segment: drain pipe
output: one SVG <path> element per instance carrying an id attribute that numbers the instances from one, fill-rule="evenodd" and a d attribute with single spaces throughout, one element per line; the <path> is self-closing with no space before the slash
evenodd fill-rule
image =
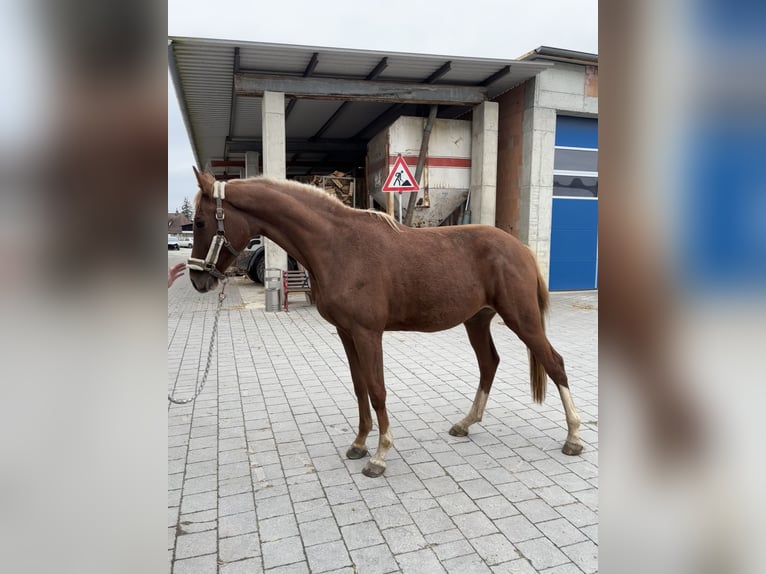
<path id="1" fill-rule="evenodd" d="M 471 194 L 471 190 L 469 186 L 469 188 L 466 201 L 463 213 L 462 222 L 463 225 L 471 223 L 471 210 L 469 209 L 469 205 Z"/>
<path id="2" fill-rule="evenodd" d="M 432 105 L 424 128 L 419 157 L 414 176 L 415 182 L 419 185 L 425 163 L 432 126 L 437 113 L 438 105 Z M 411 192 L 409 195 L 407 210 L 404 221 L 404 225 L 411 226 L 414 215 L 414 210 L 417 199 L 417 192 Z"/>

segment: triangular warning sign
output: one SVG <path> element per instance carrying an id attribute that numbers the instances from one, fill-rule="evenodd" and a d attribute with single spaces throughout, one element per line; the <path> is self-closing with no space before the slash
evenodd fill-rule
<path id="1" fill-rule="evenodd" d="M 420 190 L 419 186 L 403 158 L 401 154 L 399 154 L 382 188 L 382 192 L 415 192 Z"/>

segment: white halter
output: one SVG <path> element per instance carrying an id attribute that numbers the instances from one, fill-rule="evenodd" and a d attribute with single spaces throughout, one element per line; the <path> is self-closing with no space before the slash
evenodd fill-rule
<path id="1" fill-rule="evenodd" d="M 222 201 L 225 199 L 225 182 L 214 181 L 213 197 L 216 201 L 216 218 L 218 227 L 216 236 L 214 236 L 205 259 L 188 258 L 187 267 L 191 270 L 206 271 L 218 279 L 225 279 L 225 275 L 216 268 L 217 261 L 222 247 L 226 247 L 235 257 L 239 255 L 239 252 L 235 250 L 225 236 L 224 231 L 224 214 Z"/>

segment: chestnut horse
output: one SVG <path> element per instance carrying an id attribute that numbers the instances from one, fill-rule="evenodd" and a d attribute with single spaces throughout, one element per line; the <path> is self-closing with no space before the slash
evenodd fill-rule
<path id="1" fill-rule="evenodd" d="M 372 428 L 370 402 L 376 414 L 379 430 L 378 448 L 362 472 L 369 477 L 381 476 L 386 467 L 385 457 L 393 444 L 386 407 L 382 344 L 382 333 L 387 330 L 435 332 L 463 323 L 479 363 L 480 379 L 475 399 L 467 415 L 449 429 L 452 436 L 467 436 L 471 424 L 481 421 L 499 361 L 490 331 L 491 320 L 497 313 L 528 347 L 533 400 L 541 404 L 546 394 L 546 372 L 558 387 L 569 431 L 562 452 L 572 456 L 583 450 L 579 434 L 580 421 L 570 394 L 563 361 L 545 335 L 544 316 L 548 303 L 548 292 L 531 251 L 511 235 L 492 226 L 476 225 L 415 229 L 400 225 L 383 213 L 349 208 L 320 189 L 295 182 L 258 177 L 217 183 L 209 173 L 200 174 L 194 170 L 201 189 L 196 198 L 192 257 L 188 265 L 193 286 L 202 293 L 215 289 L 225 270 L 251 237 L 259 234 L 272 239 L 308 270 L 318 313 L 336 327 L 347 356 L 359 410 L 359 432 L 345 455 L 353 460 L 367 456 L 366 439 Z"/>

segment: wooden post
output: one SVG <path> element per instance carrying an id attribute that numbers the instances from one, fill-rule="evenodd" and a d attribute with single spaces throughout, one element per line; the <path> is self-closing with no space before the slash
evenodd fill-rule
<path id="1" fill-rule="evenodd" d="M 414 176 L 416 185 L 419 185 L 427 156 L 428 148 L 432 126 L 438 110 L 438 105 L 432 105 L 424 128 L 418 162 Z M 411 226 L 414 215 L 414 210 L 417 199 L 417 192 L 411 192 L 409 195 L 407 210 L 404 222 L 406 225 Z"/>

